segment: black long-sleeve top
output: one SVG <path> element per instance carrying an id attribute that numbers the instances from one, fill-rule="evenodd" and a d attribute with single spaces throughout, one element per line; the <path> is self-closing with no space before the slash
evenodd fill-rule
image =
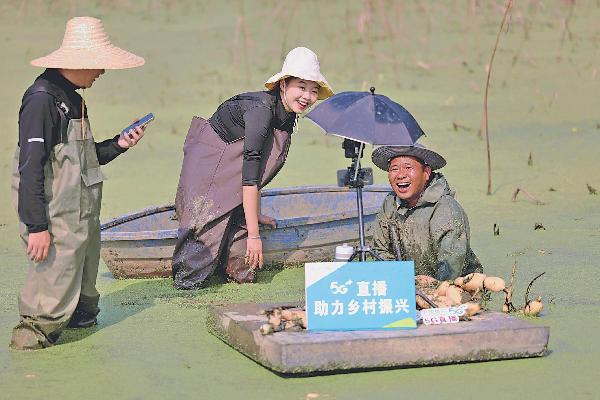
<path id="1" fill-rule="evenodd" d="M 41 85 L 49 87 L 64 105 L 63 109 L 69 110 L 65 114 L 68 119 L 80 119 L 82 112 L 81 108 L 82 98 L 75 90 L 79 88 L 64 77 L 55 69 L 46 69 L 25 93 L 19 113 L 19 168 L 20 180 L 18 194 L 18 212 L 20 219 L 27 227 L 29 233 L 41 232 L 48 229 L 48 218 L 46 214 L 46 203 L 44 185 L 44 166 L 48 160 L 54 146 L 61 141 L 61 119 L 54 96 L 46 92 L 31 90 Z M 118 135 L 110 139 L 95 144 L 98 160 L 101 165 L 108 163 L 126 150 L 117 145 Z M 87 118 L 87 108 L 83 113 Z"/>
<path id="2" fill-rule="evenodd" d="M 242 93 L 227 100 L 220 105 L 209 121 L 214 130 L 225 142 L 230 143 L 243 138 L 244 142 L 242 174 L 242 186 L 258 186 L 261 161 L 263 156 L 269 156 L 263 153 L 263 146 L 269 134 L 275 129 L 286 131 L 292 134 L 296 113 L 286 111 L 278 89 L 270 91 Z"/>

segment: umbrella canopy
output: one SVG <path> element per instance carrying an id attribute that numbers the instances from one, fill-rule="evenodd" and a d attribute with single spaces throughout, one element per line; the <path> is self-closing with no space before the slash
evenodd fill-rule
<path id="1" fill-rule="evenodd" d="M 375 89 L 371 87 L 371 92 L 344 92 L 334 95 L 320 104 L 306 116 L 325 130 L 327 134 L 331 134 L 364 143 L 368 143 L 376 145 L 412 145 L 424 133 L 412 115 L 402 106 L 383 95 L 373 93 Z"/>

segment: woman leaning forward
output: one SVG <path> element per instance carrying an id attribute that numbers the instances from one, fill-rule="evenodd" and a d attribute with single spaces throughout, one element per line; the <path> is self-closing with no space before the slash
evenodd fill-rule
<path id="1" fill-rule="evenodd" d="M 263 249 L 258 224 L 276 226 L 276 220 L 260 213 L 260 190 L 274 178 L 285 162 L 298 116 L 304 112 L 319 99 L 324 99 L 334 94 L 321 72 L 316 54 L 302 46 L 288 52 L 281 71 L 265 82 L 267 91 L 238 94 L 221 104 L 210 119 L 193 118 L 184 146 L 184 158 L 176 198 L 176 211 L 179 224 L 178 237 L 173 257 L 173 272 L 174 286 L 179 289 L 198 289 L 215 270 L 222 272 L 231 280 L 241 283 L 255 281 L 255 269 L 263 266 Z"/>

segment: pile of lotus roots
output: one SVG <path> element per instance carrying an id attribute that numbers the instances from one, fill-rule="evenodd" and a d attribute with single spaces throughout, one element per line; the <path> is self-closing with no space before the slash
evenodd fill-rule
<path id="1" fill-rule="evenodd" d="M 269 322 L 260 326 L 260 331 L 264 336 L 275 332 L 286 330 L 287 331 L 300 331 L 307 328 L 306 312 L 303 308 L 293 307 L 277 307 L 270 309 L 261 311 L 261 314 L 266 315 Z"/>
<path id="2" fill-rule="evenodd" d="M 505 280 L 499 277 L 487 276 L 481 273 L 474 273 L 459 277 L 452 281 L 439 281 L 429 276 L 419 275 L 415 277 L 416 288 L 420 291 L 439 307 L 455 307 L 465 304 L 466 308 L 465 318 L 469 318 L 484 310 L 487 303 L 491 298 L 492 293 L 504 293 L 504 303 L 501 310 L 506 313 L 518 311 L 530 316 L 538 316 L 544 307 L 540 297 L 534 300 L 528 298 L 533 282 L 543 274 L 536 276 L 528 286 L 525 296 L 525 304 L 517 310 L 512 301 L 515 268 L 514 267 L 510 285 L 506 285 Z M 306 312 L 304 308 L 283 306 L 260 311 L 262 315 L 266 315 L 268 322 L 260 326 L 260 332 L 265 335 L 281 331 L 300 331 L 306 329 Z M 431 308 L 430 304 L 417 294 L 416 298 L 417 310 Z"/>
<path id="3" fill-rule="evenodd" d="M 480 312 L 491 298 L 492 293 L 504 293 L 504 303 L 502 307 L 503 312 L 508 313 L 517 311 L 512 302 L 515 270 L 513 269 L 511 283 L 507 286 L 503 278 L 488 276 L 482 273 L 474 273 L 459 277 L 452 281 L 439 281 L 429 276 L 423 275 L 415 276 L 416 288 L 420 291 L 439 307 L 454 307 L 466 304 L 466 317 L 473 316 Z M 533 282 L 544 274 L 542 273 L 532 280 L 527 289 L 525 297 L 525 304 L 517 310 L 528 316 L 538 316 L 544 307 L 540 297 L 534 300 L 528 298 Z M 417 294 L 416 299 L 417 309 L 424 309 L 431 308 L 430 304 Z"/>

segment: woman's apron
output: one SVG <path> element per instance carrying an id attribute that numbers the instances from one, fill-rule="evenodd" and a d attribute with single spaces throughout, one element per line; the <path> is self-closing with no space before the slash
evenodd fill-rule
<path id="1" fill-rule="evenodd" d="M 246 249 L 246 233 L 242 203 L 242 171 L 244 139 L 227 144 L 216 133 L 208 121 L 194 116 L 184 146 L 184 158 L 175 202 L 177 217 L 179 222 L 178 237 L 172 261 L 174 286 L 180 289 L 198 289 L 203 283 L 219 266 L 223 266 L 230 278 L 239 282 L 246 282 L 254 280 L 254 271 L 244 264 L 243 259 Z M 291 141 L 291 135 L 287 132 L 274 129 L 265 142 L 263 149 L 263 161 L 261 167 L 259 189 L 269 183 L 279 171 L 285 162 Z"/>

